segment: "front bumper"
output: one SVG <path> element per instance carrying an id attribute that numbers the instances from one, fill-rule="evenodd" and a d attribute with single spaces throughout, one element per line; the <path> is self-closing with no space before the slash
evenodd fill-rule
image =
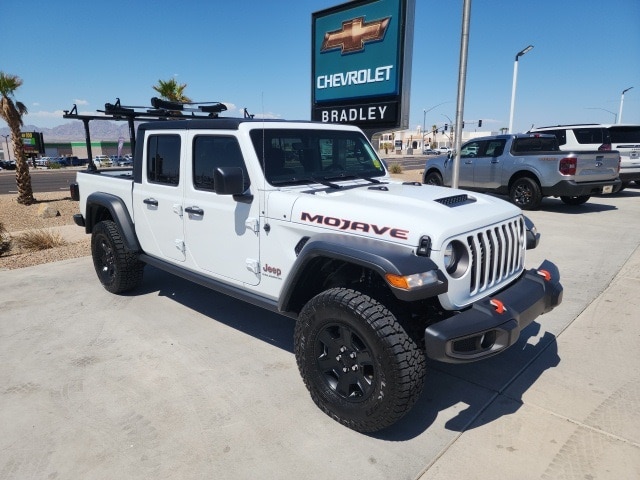
<path id="1" fill-rule="evenodd" d="M 425 343 L 427 356 L 432 359 L 449 363 L 464 363 L 476 361 L 498 354 L 515 343 L 518 339 L 521 331 L 539 316 L 550 311 L 561 303 L 563 292 L 558 269 L 553 263 L 546 261 L 539 268 L 526 271 L 515 283 L 498 293 L 477 302 L 470 308 L 445 320 L 430 325 L 425 331 Z"/>
<path id="2" fill-rule="evenodd" d="M 603 188 L 607 186 L 613 186 L 613 193 L 619 190 L 621 183 L 621 179 L 617 178 L 615 180 L 588 182 L 584 182 L 578 183 L 572 180 L 563 180 L 552 186 L 548 187 L 542 187 L 542 194 L 545 196 L 553 196 L 557 197 L 562 196 L 588 196 L 602 194 L 603 192 Z"/>

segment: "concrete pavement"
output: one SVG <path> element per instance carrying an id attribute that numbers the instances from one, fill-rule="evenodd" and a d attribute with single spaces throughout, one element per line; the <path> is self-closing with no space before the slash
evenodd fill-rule
<path id="1" fill-rule="evenodd" d="M 528 252 L 527 267 L 535 267 L 546 257 L 559 264 L 565 289 L 564 304 L 531 325 L 518 343 L 502 355 L 473 365 L 455 366 L 431 362 L 424 393 L 410 413 L 394 427 L 369 437 L 339 426 L 314 406 L 299 376 L 292 351 L 293 322 L 194 285 L 148 267 L 143 287 L 133 295 L 113 296 L 100 287 L 89 257 L 0 273 L 0 480 L 32 478 L 134 479 L 138 478 L 323 479 L 347 476 L 352 479 L 640 478 L 640 313 L 640 189 L 629 189 L 615 196 L 595 198 L 581 207 L 568 207 L 553 198 L 545 200 L 541 211 L 529 213 L 543 236 L 539 249 Z"/>

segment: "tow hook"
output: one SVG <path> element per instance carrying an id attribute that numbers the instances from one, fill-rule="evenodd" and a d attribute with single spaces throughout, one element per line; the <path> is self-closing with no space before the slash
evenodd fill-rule
<path id="1" fill-rule="evenodd" d="M 537 274 L 543 277 L 546 282 L 547 280 L 547 282 L 551 280 L 551 273 L 546 270 L 541 269 L 537 271 Z"/>
<path id="2" fill-rule="evenodd" d="M 504 306 L 503 302 L 497 299 L 491 299 L 489 303 L 493 306 L 498 314 L 502 314 L 506 312 L 506 308 Z"/>

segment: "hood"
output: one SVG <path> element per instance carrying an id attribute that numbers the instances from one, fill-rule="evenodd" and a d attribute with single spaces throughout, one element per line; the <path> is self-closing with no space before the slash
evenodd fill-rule
<path id="1" fill-rule="evenodd" d="M 290 218 L 292 222 L 320 227 L 325 229 L 416 246 L 423 235 L 429 235 L 434 249 L 438 250 L 448 238 L 521 215 L 521 210 L 510 203 L 494 197 L 455 189 L 416 184 L 393 183 L 374 185 L 368 183 L 344 185 L 341 190 L 329 189 L 285 191 L 272 192 L 269 196 L 269 204 L 279 203 L 281 212 L 285 205 L 290 205 Z M 281 196 L 289 197 L 292 204 Z"/>

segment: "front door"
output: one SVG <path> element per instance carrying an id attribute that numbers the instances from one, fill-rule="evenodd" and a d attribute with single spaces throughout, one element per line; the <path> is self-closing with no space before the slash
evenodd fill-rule
<path id="1" fill-rule="evenodd" d="M 187 261 L 203 273 L 229 280 L 255 285 L 259 283 L 259 202 L 257 194 L 252 200 L 248 195 L 237 199 L 230 195 L 219 195 L 214 192 L 213 173 L 217 167 L 242 167 L 245 178 L 245 191 L 250 191 L 250 181 L 238 140 L 232 135 L 218 135 L 191 133 L 189 140 L 192 150 L 188 169 L 191 173 L 185 187 L 184 214 Z"/>
<path id="2" fill-rule="evenodd" d="M 501 156 L 507 140 L 491 140 L 486 142 L 482 142 L 478 149 L 478 154 L 476 158 L 476 163 L 474 171 L 474 182 L 477 188 L 484 190 L 497 190 L 501 185 L 501 179 L 504 161 L 504 157 Z"/>
<path id="3" fill-rule="evenodd" d="M 470 142 L 462 146 L 460 153 L 459 188 L 468 188 L 472 189 L 475 187 L 474 180 L 474 173 L 476 165 L 478 146 L 478 142 Z"/>

